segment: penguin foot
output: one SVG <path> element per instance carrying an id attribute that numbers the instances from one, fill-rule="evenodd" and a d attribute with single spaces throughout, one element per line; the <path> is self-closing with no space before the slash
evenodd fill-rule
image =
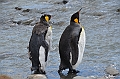
<path id="1" fill-rule="evenodd" d="M 62 70 L 58 70 L 58 72 L 59 76 L 63 76 Z"/>
<path id="2" fill-rule="evenodd" d="M 60 67 L 58 71 L 58 73 L 63 73 L 61 72 L 67 68 Z"/>
<path id="3" fill-rule="evenodd" d="M 31 74 L 46 74 L 46 72 L 42 70 L 37 69 L 35 70 L 36 69 L 32 70 L 31 68 Z"/>
<path id="4" fill-rule="evenodd" d="M 65 68 L 60 68 L 58 71 L 59 74 L 61 74 L 64 69 L 65 71 Z"/>
<path id="5" fill-rule="evenodd" d="M 39 71 L 34 71 L 33 74 L 39 74 Z"/>
<path id="6" fill-rule="evenodd" d="M 38 67 L 31 67 L 31 74 L 39 74 L 39 70 Z"/>
<path id="7" fill-rule="evenodd" d="M 39 70 L 39 74 L 46 74 L 46 72 L 42 70 Z"/>
<path id="8" fill-rule="evenodd" d="M 58 70 L 59 75 L 61 72 L 62 74 L 62 70 Z"/>
<path id="9" fill-rule="evenodd" d="M 70 69 L 68 73 L 75 73 L 75 74 L 80 72 L 80 71 L 73 69 L 71 71 Z"/>
<path id="10" fill-rule="evenodd" d="M 42 71 L 36 70 L 32 71 L 33 73 L 31 74 L 46 74 L 46 72 L 41 70 Z"/>
<path id="11" fill-rule="evenodd" d="M 32 69 L 31 74 L 39 74 L 40 73 L 39 70 L 33 70 Z"/>
<path id="12" fill-rule="evenodd" d="M 39 71 L 38 68 L 39 67 L 31 67 L 31 71 Z"/>

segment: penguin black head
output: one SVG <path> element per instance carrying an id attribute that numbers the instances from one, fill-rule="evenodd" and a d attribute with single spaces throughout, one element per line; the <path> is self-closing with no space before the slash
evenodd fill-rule
<path id="1" fill-rule="evenodd" d="M 44 21 L 49 22 L 50 18 L 51 20 L 51 15 L 45 14 L 41 16 L 40 21 Z"/>
<path id="2" fill-rule="evenodd" d="M 82 8 L 80 10 L 72 15 L 71 18 L 70 22 L 79 23 L 79 12 L 80 12 Z"/>

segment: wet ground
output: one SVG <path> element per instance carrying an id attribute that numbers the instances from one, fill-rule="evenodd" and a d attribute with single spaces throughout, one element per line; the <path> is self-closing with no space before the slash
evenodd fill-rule
<path id="1" fill-rule="evenodd" d="M 53 27 L 53 48 L 49 54 L 49 62 L 46 69 L 48 79 L 60 79 L 60 75 L 57 72 L 59 65 L 58 43 L 60 38 L 61 34 L 67 25 L 69 25 L 69 21 L 72 14 L 79 10 L 81 8 L 83 8 L 80 14 L 80 21 L 83 26 L 84 26 L 86 33 L 86 44 L 84 56 L 82 62 L 78 68 L 81 72 L 76 75 L 85 76 L 101 76 L 105 75 L 104 69 L 110 64 L 114 64 L 119 71 L 120 71 L 120 22 L 120 1 L 118 0 L 69 0 L 67 4 L 63 4 L 62 1 L 58 0 L 27 0 L 0 0 L 0 74 L 5 74 L 11 76 L 11 77 L 18 76 L 22 78 L 26 78 L 26 76 L 32 73 L 30 72 L 31 62 L 29 61 L 27 52 L 28 52 L 27 48 L 31 34 L 33 26 L 35 22 L 39 21 L 40 16 L 45 13 L 50 14 L 52 15 L 51 24 Z M 61 79 L 65 79 L 68 78 L 68 79 L 72 76 L 70 75 L 67 76 L 67 71 L 64 71 L 65 76 L 61 76 Z M 15 7 L 22 8 L 20 9 L 16 9 Z M 116 79 L 120 79 L 119 75 Z"/>

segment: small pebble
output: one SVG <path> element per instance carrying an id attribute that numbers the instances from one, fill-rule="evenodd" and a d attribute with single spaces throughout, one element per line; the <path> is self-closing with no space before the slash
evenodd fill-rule
<path id="1" fill-rule="evenodd" d="M 12 78 L 6 75 L 0 75 L 0 79 L 12 79 Z"/>
<path id="2" fill-rule="evenodd" d="M 23 8 L 17 7 L 14 8 L 17 10 L 21 10 Z"/>
<path id="3" fill-rule="evenodd" d="M 118 9 L 117 10 L 116 12 L 120 12 L 120 8 Z"/>
<path id="4" fill-rule="evenodd" d="M 72 79 L 96 79 L 96 77 L 85 77 L 81 76 L 77 76 Z"/>
<path id="5" fill-rule="evenodd" d="M 21 23 L 25 25 L 30 25 L 31 22 L 33 22 L 33 19 L 28 20 Z"/>
<path id="6" fill-rule="evenodd" d="M 21 12 L 30 12 L 30 9 L 26 9 Z"/>
<path id="7" fill-rule="evenodd" d="M 47 77 L 45 75 L 41 74 L 34 74 L 30 75 L 26 78 L 29 79 L 47 79 Z"/>
<path id="8" fill-rule="evenodd" d="M 63 4 L 65 4 L 69 2 L 67 0 L 63 0 Z"/>
<path id="9" fill-rule="evenodd" d="M 108 66 L 105 70 L 106 73 L 112 76 L 115 76 L 119 74 L 119 71 L 113 67 L 115 66 L 113 65 L 109 65 L 111 66 Z"/>

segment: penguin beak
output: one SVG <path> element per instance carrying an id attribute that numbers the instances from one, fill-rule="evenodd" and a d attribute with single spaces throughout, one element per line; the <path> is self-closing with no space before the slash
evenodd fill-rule
<path id="1" fill-rule="evenodd" d="M 78 11 L 79 13 L 82 9 L 82 8 Z"/>
<path id="2" fill-rule="evenodd" d="M 74 22 L 79 24 L 79 18 L 75 18 L 74 21 Z M 82 8 L 78 11 L 78 15 L 82 9 Z"/>

